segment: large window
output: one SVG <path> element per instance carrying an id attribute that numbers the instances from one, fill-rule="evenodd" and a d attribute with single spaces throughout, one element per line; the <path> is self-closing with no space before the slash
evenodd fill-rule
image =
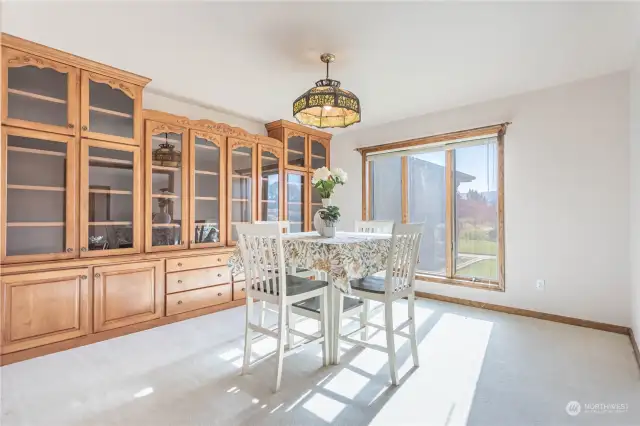
<path id="1" fill-rule="evenodd" d="M 418 140 L 361 149 L 367 179 L 364 189 L 363 199 L 365 203 L 364 219 L 392 220 L 407 223 L 424 222 L 424 230 L 417 267 L 419 279 L 495 289 L 504 289 L 504 256 L 502 150 L 505 125 L 433 137 Z"/>

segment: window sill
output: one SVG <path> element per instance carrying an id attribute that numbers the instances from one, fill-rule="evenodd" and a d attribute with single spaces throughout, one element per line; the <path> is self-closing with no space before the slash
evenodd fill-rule
<path id="1" fill-rule="evenodd" d="M 476 280 L 461 278 L 451 278 L 427 274 L 425 273 L 416 273 L 416 279 L 422 281 L 430 282 L 453 285 L 486 290 L 504 292 L 504 287 L 498 281 L 488 280 Z"/>

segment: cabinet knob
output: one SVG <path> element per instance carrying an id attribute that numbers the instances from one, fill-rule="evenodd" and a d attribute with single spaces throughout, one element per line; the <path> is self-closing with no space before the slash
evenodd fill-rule
<path id="1" fill-rule="evenodd" d="M 100 273 L 97 273 L 93 276 L 96 278 L 100 278 Z"/>
<path id="2" fill-rule="evenodd" d="M 74 124 L 70 123 L 68 123 L 68 128 L 72 129 L 74 128 Z"/>
<path id="3" fill-rule="evenodd" d="M 82 274 L 81 279 L 86 280 L 87 279 L 87 275 L 83 275 Z"/>
<path id="4" fill-rule="evenodd" d="M 218 277 L 222 277 L 222 274 L 220 273 L 217 274 Z"/>
<path id="5" fill-rule="evenodd" d="M 178 263 L 177 265 L 178 267 L 182 267 L 182 263 Z"/>
<path id="6" fill-rule="evenodd" d="M 180 280 L 176 281 L 180 284 L 182 283 L 182 280 Z"/>
<path id="7" fill-rule="evenodd" d="M 68 248 L 67 247 L 66 252 L 70 253 L 73 252 L 73 248 Z"/>
<path id="8" fill-rule="evenodd" d="M 196 242 L 193 240 L 191 240 L 190 243 L 193 244 Z"/>
<path id="9" fill-rule="evenodd" d="M 88 129 L 88 128 L 85 124 L 83 127 L 82 125 L 82 130 L 85 131 L 89 130 Z"/>
<path id="10" fill-rule="evenodd" d="M 86 252 L 87 251 L 86 247 L 82 247 L 81 250 L 82 252 Z"/>
<path id="11" fill-rule="evenodd" d="M 220 292 L 216 295 L 221 296 L 222 296 L 222 293 Z"/>
<path id="12" fill-rule="evenodd" d="M 176 303 L 179 305 L 183 303 L 182 300 L 180 300 Z"/>
<path id="13" fill-rule="evenodd" d="M 222 262 L 222 259 L 220 258 L 217 259 L 218 262 Z"/>
<path id="14" fill-rule="evenodd" d="M 245 290 L 245 288 L 242 288 L 241 291 L 244 292 Z"/>
<path id="15" fill-rule="evenodd" d="M 184 241 L 182 239 L 180 242 L 180 245 L 184 245 Z"/>

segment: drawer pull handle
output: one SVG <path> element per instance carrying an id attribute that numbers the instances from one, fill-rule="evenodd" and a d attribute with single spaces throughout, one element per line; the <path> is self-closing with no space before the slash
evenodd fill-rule
<path id="1" fill-rule="evenodd" d="M 96 278 L 100 278 L 100 273 L 97 273 L 93 276 Z"/>
<path id="2" fill-rule="evenodd" d="M 183 303 L 182 300 L 180 300 L 176 303 L 179 305 Z"/>
<path id="3" fill-rule="evenodd" d="M 220 292 L 216 295 L 221 296 L 222 296 L 222 293 Z"/>
<path id="4" fill-rule="evenodd" d="M 177 265 L 178 267 L 182 267 L 182 263 L 178 263 Z"/>
<path id="5" fill-rule="evenodd" d="M 182 280 L 180 280 L 176 281 L 180 284 L 182 283 Z"/>

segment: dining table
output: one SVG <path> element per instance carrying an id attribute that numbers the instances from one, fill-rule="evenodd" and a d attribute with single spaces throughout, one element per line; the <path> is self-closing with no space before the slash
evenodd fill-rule
<path id="1" fill-rule="evenodd" d="M 337 308 L 339 304 L 339 298 L 343 294 L 351 294 L 350 281 L 356 279 L 365 277 L 386 269 L 391 246 L 392 234 L 386 234 L 347 232 L 336 232 L 335 237 L 324 237 L 315 232 L 287 233 L 281 234 L 286 267 L 293 273 L 299 269 L 306 269 L 322 273 L 328 282 L 329 308 L 327 326 L 329 337 L 329 359 L 332 364 L 336 363 L 339 346 L 339 338 L 336 325 L 341 318 Z M 229 265 L 232 275 L 236 277 L 244 273 L 243 259 L 238 245 L 229 260 Z"/>

